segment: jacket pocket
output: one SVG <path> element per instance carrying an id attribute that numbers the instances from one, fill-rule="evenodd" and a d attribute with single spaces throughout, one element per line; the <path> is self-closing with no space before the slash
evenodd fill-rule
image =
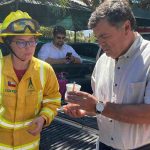
<path id="1" fill-rule="evenodd" d="M 4 110 L 3 111 L 1 114 L 6 120 L 13 121 L 14 119 L 16 107 L 16 101 L 17 103 L 16 98 L 16 94 L 14 93 L 8 93 L 4 92 L 3 94 L 2 92 L 2 102 L 1 106 L 2 106 Z"/>
<path id="2" fill-rule="evenodd" d="M 25 108 L 26 106 L 25 110 L 25 114 L 27 118 L 31 118 L 35 116 L 35 114 L 36 108 L 38 104 L 38 91 L 34 91 L 26 94 L 25 103 Z"/>

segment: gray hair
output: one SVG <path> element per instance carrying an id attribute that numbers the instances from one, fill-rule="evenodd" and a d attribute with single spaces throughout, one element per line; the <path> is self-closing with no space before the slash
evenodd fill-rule
<path id="1" fill-rule="evenodd" d="M 133 13 L 131 9 L 127 0 L 106 0 L 101 4 L 99 5 L 93 13 L 92 13 L 88 23 L 88 27 L 91 29 L 93 29 L 100 21 L 105 19 L 113 26 L 120 27 L 125 21 L 129 20 L 131 25 L 131 29 L 134 30 L 136 26 L 136 21 Z"/>

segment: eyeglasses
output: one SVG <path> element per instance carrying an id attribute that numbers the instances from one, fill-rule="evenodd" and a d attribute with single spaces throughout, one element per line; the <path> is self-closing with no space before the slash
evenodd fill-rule
<path id="1" fill-rule="evenodd" d="M 56 38 L 60 40 L 60 39 L 64 40 L 66 37 L 65 36 L 61 37 L 62 36 L 56 36 Z"/>
<path id="2" fill-rule="evenodd" d="M 8 31 L 14 33 L 25 33 L 26 29 L 28 28 L 32 33 L 36 33 L 37 29 L 38 31 L 40 27 L 39 26 L 38 22 L 32 19 L 21 19 L 17 20 L 13 22 L 10 23 L 6 30 L 1 31 L 4 32 Z"/>
<path id="3" fill-rule="evenodd" d="M 37 41 L 11 41 L 17 44 L 16 45 L 20 48 L 26 48 L 28 46 L 32 47 L 37 45 Z"/>

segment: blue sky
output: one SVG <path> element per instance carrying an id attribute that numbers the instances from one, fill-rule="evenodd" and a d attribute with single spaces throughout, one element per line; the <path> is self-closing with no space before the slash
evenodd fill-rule
<path id="1" fill-rule="evenodd" d="M 85 36 L 89 36 L 89 33 L 92 33 L 92 30 L 85 30 L 83 31 Z"/>

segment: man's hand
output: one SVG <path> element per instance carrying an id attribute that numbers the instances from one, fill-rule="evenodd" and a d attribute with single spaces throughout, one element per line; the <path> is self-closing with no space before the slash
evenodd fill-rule
<path id="1" fill-rule="evenodd" d="M 84 117 L 86 115 L 86 111 L 81 109 L 80 109 L 79 105 L 71 103 L 68 104 L 64 106 L 63 105 L 63 110 L 65 113 L 66 114 L 70 116 L 70 117 L 79 118 Z"/>
<path id="2" fill-rule="evenodd" d="M 71 103 L 77 104 L 78 105 L 78 109 L 84 110 L 89 113 L 95 113 L 96 108 L 96 104 L 98 100 L 97 99 L 97 98 L 90 94 L 86 92 L 78 91 L 71 92 L 73 91 L 69 92 L 68 92 L 65 100 Z"/>
<path id="3" fill-rule="evenodd" d="M 75 63 L 75 57 L 73 56 L 70 57 L 70 62 L 73 63 Z"/>
<path id="4" fill-rule="evenodd" d="M 35 136 L 39 134 L 40 134 L 40 133 L 42 130 L 45 120 L 44 118 L 40 116 L 40 117 L 34 119 L 29 125 L 28 133 L 29 132 L 31 134 Z"/>

